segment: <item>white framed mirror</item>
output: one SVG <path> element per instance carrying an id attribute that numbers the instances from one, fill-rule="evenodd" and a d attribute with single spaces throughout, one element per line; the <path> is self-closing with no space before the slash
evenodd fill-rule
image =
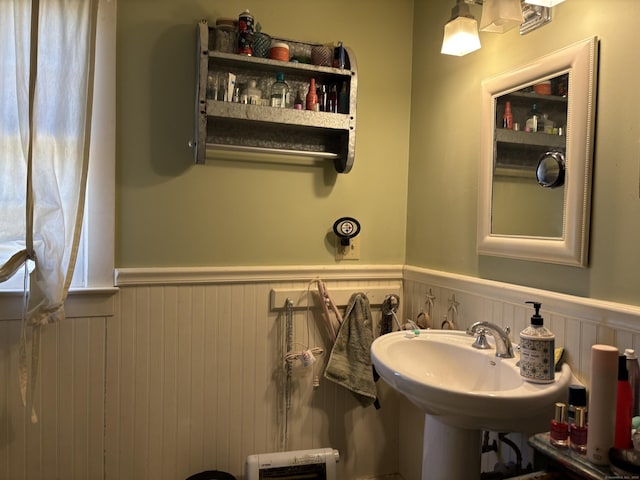
<path id="1" fill-rule="evenodd" d="M 591 196 L 591 178 L 593 150 L 598 46 L 597 38 L 593 37 L 558 50 L 517 68 L 482 82 L 482 113 L 478 197 L 477 252 L 481 254 L 585 267 L 587 263 Z"/>

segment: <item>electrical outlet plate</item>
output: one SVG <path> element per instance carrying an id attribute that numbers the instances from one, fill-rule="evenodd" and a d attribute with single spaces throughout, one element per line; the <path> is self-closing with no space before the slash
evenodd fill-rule
<path id="1" fill-rule="evenodd" d="M 348 260 L 360 260 L 360 241 L 359 237 L 355 237 L 350 239 L 350 244 L 346 246 L 341 245 L 340 238 L 336 238 L 336 250 L 335 257 L 337 261 Z"/>

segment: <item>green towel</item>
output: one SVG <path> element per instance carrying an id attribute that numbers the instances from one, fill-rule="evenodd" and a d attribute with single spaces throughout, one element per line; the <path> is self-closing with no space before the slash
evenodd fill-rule
<path id="1" fill-rule="evenodd" d="M 372 316 L 368 298 L 364 293 L 356 293 L 351 298 L 334 344 L 324 373 L 324 377 L 350 390 L 359 401 L 363 407 L 373 404 L 377 397 L 373 373 L 370 350 L 373 337 Z"/>

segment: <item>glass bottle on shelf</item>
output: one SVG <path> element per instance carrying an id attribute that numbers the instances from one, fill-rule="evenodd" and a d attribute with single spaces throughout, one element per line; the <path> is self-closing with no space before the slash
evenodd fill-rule
<path id="1" fill-rule="evenodd" d="M 586 421 L 586 411 L 585 407 L 576 407 L 575 416 L 575 423 L 570 426 L 570 447 L 574 450 L 582 454 L 585 454 L 587 449 L 588 429 Z"/>
<path id="2" fill-rule="evenodd" d="M 511 103 L 510 101 L 506 101 L 505 106 L 505 108 L 503 116 L 503 128 L 508 129 L 513 129 L 513 117 L 511 109 Z"/>
<path id="3" fill-rule="evenodd" d="M 311 77 L 310 82 L 309 90 L 306 97 L 306 110 L 317 110 L 318 104 L 318 97 L 316 91 L 316 86 L 315 79 Z"/>
<path id="4" fill-rule="evenodd" d="M 246 88 L 242 93 L 241 98 L 241 103 L 246 103 L 250 104 L 255 105 L 259 104 L 262 97 L 262 92 L 257 86 L 256 80 L 249 80 L 248 84 Z"/>
<path id="5" fill-rule="evenodd" d="M 217 76 L 213 74 L 209 73 L 207 77 L 206 96 L 207 99 L 218 100 L 218 87 Z"/>
<path id="6" fill-rule="evenodd" d="M 272 83 L 270 94 L 270 104 L 272 107 L 283 108 L 287 108 L 290 106 L 289 93 L 289 89 L 288 85 L 284 80 L 284 75 L 281 71 L 276 74 L 276 82 Z"/>
<path id="7" fill-rule="evenodd" d="M 302 98 L 300 94 L 300 90 L 297 90 L 296 97 L 294 103 L 294 109 L 300 110 L 304 109 L 303 102 Z"/>
<path id="8" fill-rule="evenodd" d="M 550 424 L 550 443 L 555 446 L 561 448 L 567 448 L 569 444 L 569 430 L 568 425 L 566 422 L 566 405 L 560 401 L 555 404 L 555 415 Z"/>
<path id="9" fill-rule="evenodd" d="M 338 113 L 338 94 L 336 85 L 332 85 L 331 89 L 328 95 L 326 111 L 333 113 Z"/>
<path id="10" fill-rule="evenodd" d="M 317 89 L 318 103 L 318 110 L 323 112 L 326 111 L 327 101 L 328 98 L 327 93 L 326 85 L 318 85 Z"/>
<path id="11" fill-rule="evenodd" d="M 532 106 L 529 116 L 526 123 L 526 131 L 533 132 L 544 132 L 544 122 L 542 114 L 535 103 Z"/>

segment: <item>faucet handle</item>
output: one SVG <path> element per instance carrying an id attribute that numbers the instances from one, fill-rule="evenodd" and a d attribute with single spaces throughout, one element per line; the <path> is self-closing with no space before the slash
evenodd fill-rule
<path id="1" fill-rule="evenodd" d="M 476 331 L 477 336 L 472 346 L 478 349 L 492 349 L 491 345 L 487 342 L 486 334 L 490 332 L 484 328 L 480 328 Z"/>

